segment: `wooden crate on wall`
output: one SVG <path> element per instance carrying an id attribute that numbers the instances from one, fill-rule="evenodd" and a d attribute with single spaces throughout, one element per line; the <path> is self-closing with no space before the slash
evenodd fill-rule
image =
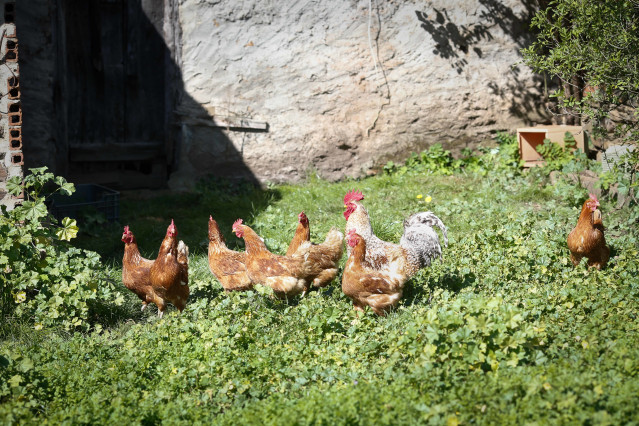
<path id="1" fill-rule="evenodd" d="M 567 132 L 571 133 L 575 140 L 576 144 L 576 148 L 585 153 L 588 153 L 588 144 L 584 129 L 580 126 L 558 125 L 538 125 L 538 126 L 522 128 L 517 128 L 517 138 L 519 146 L 520 157 L 524 162 L 524 167 L 531 167 L 543 165 L 544 161 L 541 155 L 536 151 L 536 147 L 543 144 L 543 140 L 547 139 L 558 144 L 563 147 L 565 134 Z"/>

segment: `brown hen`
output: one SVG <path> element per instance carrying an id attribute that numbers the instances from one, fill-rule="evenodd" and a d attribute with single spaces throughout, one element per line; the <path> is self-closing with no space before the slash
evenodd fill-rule
<path id="1" fill-rule="evenodd" d="M 137 242 L 135 236 L 130 230 L 129 226 L 125 226 L 123 231 L 122 240 L 125 244 L 124 253 L 122 264 L 122 280 L 125 287 L 135 293 L 142 301 L 142 311 L 146 308 L 147 304 L 151 302 L 154 303 L 157 296 L 154 292 L 150 282 L 150 268 L 154 261 L 143 258 L 140 254 Z"/>
<path id="2" fill-rule="evenodd" d="M 208 259 L 209 267 L 213 275 L 218 279 L 225 291 L 239 291 L 248 290 L 254 287 L 253 282 L 249 278 L 246 266 L 246 253 L 228 249 L 223 236 L 216 221 L 210 215 L 208 227 L 208 236 L 209 240 L 208 251 Z"/>
<path id="3" fill-rule="evenodd" d="M 567 244 L 571 253 L 570 257 L 574 266 L 578 265 L 585 256 L 588 267 L 594 267 L 599 270 L 605 267 L 609 259 L 610 251 L 606 244 L 601 212 L 598 208 L 599 204 L 597 198 L 594 194 L 590 194 L 589 198 L 584 203 L 577 223 L 575 227 L 569 234 L 567 240 Z"/>
<path id="4" fill-rule="evenodd" d="M 167 230 L 167 234 L 162 242 L 157 258 L 153 260 L 141 258 L 136 239 L 127 225 L 124 229 L 122 240 L 125 244 L 125 250 L 123 260 L 123 281 L 124 285 L 138 295 L 143 302 L 142 310 L 149 303 L 155 303 L 158 308 L 158 315 L 162 317 L 168 303 L 173 304 L 181 312 L 184 308 L 189 297 L 188 276 L 188 247 L 181 241 L 177 241 L 177 231 L 173 219 Z"/>
<path id="5" fill-rule="evenodd" d="M 365 306 L 370 306 L 377 315 L 384 316 L 401 299 L 404 285 L 407 280 L 406 274 L 398 274 L 391 271 L 382 271 L 372 268 L 365 262 L 366 250 L 366 240 L 352 229 L 347 236 L 347 243 L 351 250 L 344 271 L 342 279 L 342 291 L 353 301 L 354 309 L 363 310 Z"/>
<path id="6" fill-rule="evenodd" d="M 308 290 L 315 279 L 319 276 L 322 270 L 317 264 L 321 259 L 322 253 L 311 253 L 311 243 L 305 242 L 292 256 L 283 256 L 272 253 L 268 250 L 263 240 L 249 227 L 243 224 L 242 219 L 238 219 L 233 225 L 233 230 L 239 238 L 244 238 L 247 258 L 246 265 L 249 277 L 255 283 L 271 287 L 278 298 L 286 298 L 298 295 Z"/>
<path id="7" fill-rule="evenodd" d="M 334 280 L 338 273 L 338 265 L 343 253 L 343 234 L 334 227 L 330 230 L 322 244 L 315 244 L 310 241 L 310 228 L 308 218 L 303 211 L 298 216 L 299 222 L 296 232 L 292 240 L 286 253 L 286 257 L 294 254 L 299 250 L 307 256 L 312 268 L 312 273 L 315 277 L 311 285 L 316 288 L 324 287 Z"/>

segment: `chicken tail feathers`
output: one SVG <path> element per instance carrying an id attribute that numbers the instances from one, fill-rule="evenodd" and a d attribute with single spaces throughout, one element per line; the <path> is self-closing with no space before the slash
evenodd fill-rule
<path id="1" fill-rule="evenodd" d="M 424 225 L 428 226 L 432 228 L 437 227 L 441 230 L 443 239 L 444 246 L 447 247 L 448 243 L 447 232 L 447 228 L 439 218 L 433 213 L 429 211 L 416 213 L 412 215 L 404 221 L 404 233 L 405 235 L 410 227 Z"/>
<path id="2" fill-rule="evenodd" d="M 325 243 L 343 244 L 344 236 L 342 232 L 335 228 L 331 228 L 331 229 L 327 234 L 326 238 L 325 239 Z"/>

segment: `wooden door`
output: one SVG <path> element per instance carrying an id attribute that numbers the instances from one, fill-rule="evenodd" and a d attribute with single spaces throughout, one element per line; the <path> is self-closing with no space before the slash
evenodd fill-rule
<path id="1" fill-rule="evenodd" d="M 59 0 L 58 25 L 62 33 L 59 38 L 61 55 L 58 73 L 61 94 L 59 102 L 64 119 L 64 134 L 68 152 L 68 176 L 76 182 L 93 182 L 124 188 L 165 186 L 167 171 L 167 144 L 165 138 L 167 133 L 165 80 L 168 52 L 161 35 L 163 0 Z"/>

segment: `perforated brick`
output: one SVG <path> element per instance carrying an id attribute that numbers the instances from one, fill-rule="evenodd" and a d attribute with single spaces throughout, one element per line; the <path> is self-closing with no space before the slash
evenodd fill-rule
<path id="1" fill-rule="evenodd" d="M 9 195 L 6 189 L 6 181 L 11 178 L 23 176 L 24 159 L 22 135 L 22 106 L 20 100 L 21 94 L 19 76 L 18 51 L 19 47 L 15 23 L 16 13 L 15 1 L 0 0 L 0 18 L 0 33 L 4 35 L 0 49 L 0 57 L 5 58 L 4 63 L 0 68 L 0 81 L 6 81 L 6 89 L 0 84 L 0 204 L 5 205 L 10 209 L 22 203 L 23 193 L 16 197 Z"/>

